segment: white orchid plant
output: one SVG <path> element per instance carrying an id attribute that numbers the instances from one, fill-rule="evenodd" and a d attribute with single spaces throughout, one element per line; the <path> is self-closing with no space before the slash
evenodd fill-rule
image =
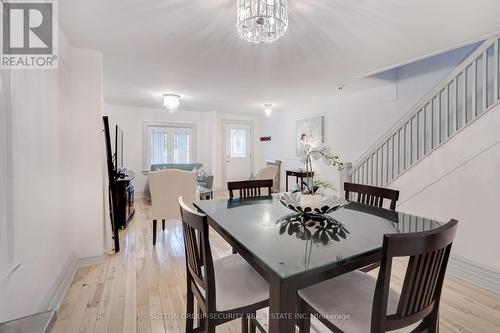
<path id="1" fill-rule="evenodd" d="M 308 143 L 304 144 L 300 155 L 301 161 L 305 164 L 307 176 L 307 184 L 303 182 L 304 188 L 304 194 L 314 194 L 321 188 L 334 190 L 335 189 L 332 184 L 326 181 L 314 180 L 312 160 L 322 160 L 325 165 L 335 167 L 340 171 L 343 169 L 343 163 L 339 160 L 339 156 L 331 151 L 330 147 L 324 143 L 317 146 L 313 146 Z"/>

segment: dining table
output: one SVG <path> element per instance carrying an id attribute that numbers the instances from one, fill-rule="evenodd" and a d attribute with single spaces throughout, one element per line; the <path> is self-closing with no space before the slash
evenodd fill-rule
<path id="1" fill-rule="evenodd" d="M 298 290 L 352 271 L 380 262 L 384 235 L 398 233 L 410 233 L 430 230 L 439 227 L 443 223 L 430 219 L 354 202 L 346 202 L 338 209 L 323 216 L 310 216 L 295 212 L 281 203 L 279 193 L 270 196 L 241 199 L 222 199 L 194 201 L 194 206 L 202 213 L 206 214 L 209 226 L 224 238 L 269 284 L 269 333 L 294 333 L 297 320 Z"/>

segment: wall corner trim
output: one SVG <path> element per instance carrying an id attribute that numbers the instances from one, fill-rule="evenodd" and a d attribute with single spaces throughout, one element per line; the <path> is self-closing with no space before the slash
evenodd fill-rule
<path id="1" fill-rule="evenodd" d="M 91 257 L 77 258 L 76 253 L 72 252 L 63 268 L 61 272 L 47 292 L 45 297 L 38 309 L 39 312 L 50 310 L 58 310 L 66 294 L 69 289 L 74 278 L 79 268 L 94 265 L 105 263 L 106 256 L 105 254 Z"/>
<path id="2" fill-rule="evenodd" d="M 447 273 L 452 276 L 464 280 L 473 284 L 476 286 L 486 289 L 500 295 L 500 271 L 474 262 L 468 259 L 457 256 L 451 256 L 448 264 Z"/>

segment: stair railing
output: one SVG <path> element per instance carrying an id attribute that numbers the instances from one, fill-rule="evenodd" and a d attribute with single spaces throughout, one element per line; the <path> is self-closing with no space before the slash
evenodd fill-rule
<path id="1" fill-rule="evenodd" d="M 493 38 L 487 40 L 468 57 L 399 121 L 358 160 L 350 169 L 346 170 L 345 180 L 358 183 L 385 187 L 454 136 L 492 108 L 499 102 L 500 90 L 499 80 L 500 74 L 500 40 L 498 35 Z"/>

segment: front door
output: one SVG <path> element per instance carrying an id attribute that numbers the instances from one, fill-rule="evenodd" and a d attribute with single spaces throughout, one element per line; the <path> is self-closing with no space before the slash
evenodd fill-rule
<path id="1" fill-rule="evenodd" d="M 229 123 L 224 125 L 225 145 L 225 176 L 226 182 L 234 181 L 247 180 L 250 178 L 252 170 L 251 165 L 252 165 L 251 152 L 251 128 L 250 124 Z"/>

